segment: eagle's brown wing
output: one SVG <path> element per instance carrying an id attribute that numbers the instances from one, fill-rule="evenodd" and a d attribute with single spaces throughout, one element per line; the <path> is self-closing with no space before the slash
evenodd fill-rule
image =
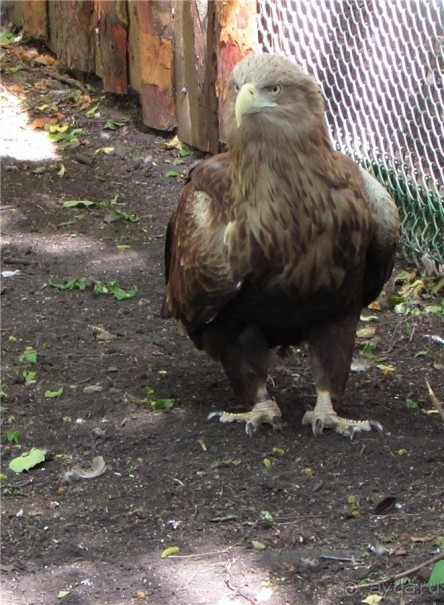
<path id="1" fill-rule="evenodd" d="M 226 247 L 224 243 L 225 230 L 230 220 L 231 205 L 229 197 L 230 180 L 229 173 L 229 157 L 227 152 L 203 161 L 192 170 L 189 179 L 182 192 L 176 209 L 168 225 L 165 251 L 166 273 L 166 289 L 161 312 L 161 317 L 174 317 L 182 322 L 190 333 L 201 324 L 211 321 L 225 304 L 234 297 L 241 287 L 244 275 L 238 273 L 238 269 L 230 265 Z"/>
<path id="2" fill-rule="evenodd" d="M 363 189 L 370 208 L 373 226 L 373 235 L 367 253 L 364 284 L 363 305 L 365 306 L 377 298 L 386 282 L 392 273 L 395 257 L 396 248 L 399 237 L 399 215 L 396 205 L 387 190 L 372 176 L 361 168 L 361 174 L 363 182 Z"/>

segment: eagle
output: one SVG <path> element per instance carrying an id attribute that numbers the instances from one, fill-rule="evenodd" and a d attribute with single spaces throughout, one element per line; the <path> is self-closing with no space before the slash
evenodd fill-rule
<path id="1" fill-rule="evenodd" d="M 196 347 L 221 364 L 239 401 L 248 411 L 233 412 L 219 411 L 208 415 L 223 422 L 245 422 L 246 433 L 251 437 L 264 422 L 281 431 L 281 411 L 266 386 L 272 349 L 285 351 L 306 341 L 317 394 L 315 408 L 305 412 L 302 423 L 311 425 L 315 436 L 328 427 L 350 438 L 357 432 L 383 428 L 378 421 L 341 418 L 333 407 L 343 396 L 350 369 L 360 311 L 378 296 L 392 271 L 399 232 L 399 215 L 395 204 L 383 185 L 349 158 L 334 149 L 330 141 L 322 96 L 317 82 L 296 63 L 277 55 L 261 54 L 246 56 L 234 68 L 228 80 L 224 122 L 228 150 L 200 162 L 191 171 L 167 228 L 165 250 L 166 287 L 160 317 L 174 317 Z"/>

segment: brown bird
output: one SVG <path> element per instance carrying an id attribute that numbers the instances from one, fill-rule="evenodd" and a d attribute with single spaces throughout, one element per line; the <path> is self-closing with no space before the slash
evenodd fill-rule
<path id="1" fill-rule="evenodd" d="M 351 160 L 333 149 L 329 139 L 321 94 L 314 79 L 289 60 L 274 55 L 249 55 L 234 67 L 228 82 L 225 126 L 229 151 L 203 161 L 192 170 L 166 231 L 166 288 L 161 317 L 175 317 L 195 345 L 222 364 L 237 397 L 253 409 L 242 413 L 214 412 L 221 422 L 245 421 L 247 434 L 253 435 L 261 423 L 269 423 L 275 428 L 281 428 L 281 412 L 266 387 L 271 349 L 307 342 L 318 395 L 315 408 L 304 415 L 303 424 L 311 424 L 315 436 L 328 427 L 352 437 L 355 432 L 383 427 L 377 422 L 339 418 L 332 405 L 342 397 L 350 369 L 356 329 L 362 307 L 374 300 L 391 274 L 399 228 L 398 211 L 388 192 L 369 174 L 361 169 Z"/>

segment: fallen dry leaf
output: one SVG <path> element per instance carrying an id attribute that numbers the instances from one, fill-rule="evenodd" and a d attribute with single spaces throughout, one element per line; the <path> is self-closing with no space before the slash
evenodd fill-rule
<path id="1" fill-rule="evenodd" d="M 40 54 L 33 58 L 33 61 L 41 65 L 48 66 L 52 66 L 58 63 L 57 59 L 48 54 Z"/>
<path id="2" fill-rule="evenodd" d="M 15 47 L 11 48 L 11 52 L 15 54 L 19 59 L 25 62 L 29 62 L 33 60 L 38 56 L 38 52 L 35 48 L 27 49 L 21 46 L 17 46 L 19 47 Z"/>
<path id="3" fill-rule="evenodd" d="M 102 456 L 98 456 L 93 458 L 90 469 L 83 469 L 79 466 L 75 466 L 69 471 L 64 474 L 64 478 L 65 482 L 74 481 L 78 481 L 82 479 L 90 479 L 95 478 L 103 474 L 106 469 L 106 465 Z"/>
<path id="4" fill-rule="evenodd" d="M 374 594 L 368 596 L 360 602 L 368 605 L 378 605 L 384 598 L 383 596 Z"/>
<path id="5" fill-rule="evenodd" d="M 93 325 L 89 326 L 95 332 L 97 340 L 105 342 L 112 340 L 116 338 L 116 335 L 113 334 L 108 331 L 101 326 L 91 326 Z"/>
<path id="6" fill-rule="evenodd" d="M 197 440 L 198 444 L 201 446 L 202 450 L 206 452 L 208 449 L 206 444 L 204 440 L 200 438 L 200 439 Z"/>
<path id="7" fill-rule="evenodd" d="M 373 301 L 375 302 L 370 303 L 367 308 L 368 308 L 375 311 L 381 311 L 381 306 L 377 301 Z"/>
<path id="8" fill-rule="evenodd" d="M 372 337 L 375 333 L 376 332 L 376 328 L 372 326 L 367 326 L 358 330 L 357 331 L 356 336 L 359 338 L 368 338 Z"/>
<path id="9" fill-rule="evenodd" d="M 58 119 L 54 117 L 50 117 L 47 116 L 43 117 L 37 118 L 31 121 L 28 125 L 29 128 L 34 129 L 44 129 L 49 123 L 49 125 L 53 125 L 57 123 Z"/>
<path id="10" fill-rule="evenodd" d="M 410 540 L 413 542 L 417 543 L 421 543 L 428 542 L 434 539 L 434 536 L 430 535 L 427 535 L 423 536 L 410 536 Z"/>
<path id="11" fill-rule="evenodd" d="M 180 140 L 176 134 L 171 140 L 164 143 L 164 147 L 168 149 L 174 149 L 181 150 L 182 148 L 182 144 Z"/>

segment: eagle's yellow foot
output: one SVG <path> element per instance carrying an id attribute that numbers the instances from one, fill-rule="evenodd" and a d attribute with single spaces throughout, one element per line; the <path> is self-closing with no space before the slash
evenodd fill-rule
<path id="1" fill-rule="evenodd" d="M 248 436 L 252 437 L 254 435 L 261 424 L 267 423 L 272 425 L 273 429 L 282 431 L 281 414 L 280 409 L 273 399 L 269 398 L 255 404 L 250 412 L 238 413 L 233 413 L 222 411 L 214 412 L 208 415 L 208 421 L 218 417 L 221 423 L 234 422 L 246 422 L 245 430 Z"/>
<path id="2" fill-rule="evenodd" d="M 306 411 L 302 420 L 303 425 L 311 424 L 314 436 L 321 435 L 324 429 L 333 428 L 336 432 L 353 440 L 354 435 L 362 431 L 370 431 L 373 429 L 383 432 L 383 427 L 379 422 L 371 420 L 353 420 L 340 417 L 334 410 L 331 401 L 330 392 L 320 390 L 314 411 Z"/>

